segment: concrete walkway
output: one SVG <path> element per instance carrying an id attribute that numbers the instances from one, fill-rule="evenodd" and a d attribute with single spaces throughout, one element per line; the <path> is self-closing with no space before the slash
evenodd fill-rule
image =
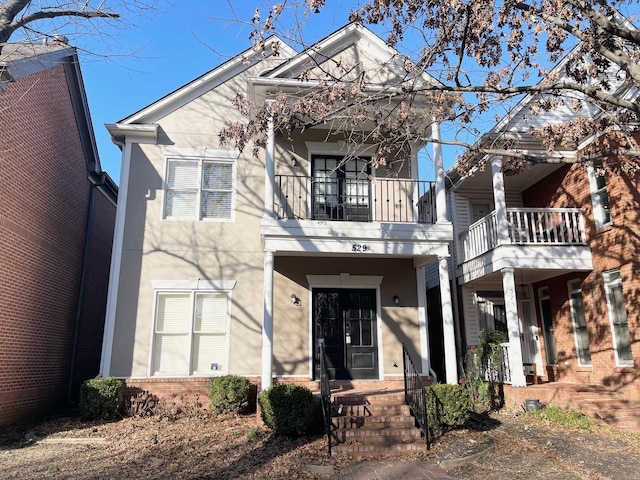
<path id="1" fill-rule="evenodd" d="M 389 459 L 383 460 L 371 460 L 352 466 L 342 468 L 338 477 L 341 480 L 439 480 L 453 480 L 444 469 L 437 465 L 428 462 L 416 461 L 405 461 Z"/>

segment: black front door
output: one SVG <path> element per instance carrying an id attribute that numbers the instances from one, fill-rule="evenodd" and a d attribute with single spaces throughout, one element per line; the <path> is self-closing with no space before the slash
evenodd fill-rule
<path id="1" fill-rule="evenodd" d="M 324 344 L 327 358 L 327 363 L 330 379 L 378 379 L 378 373 L 376 313 L 376 295 L 375 290 L 335 289 L 313 289 L 314 345 Z"/>

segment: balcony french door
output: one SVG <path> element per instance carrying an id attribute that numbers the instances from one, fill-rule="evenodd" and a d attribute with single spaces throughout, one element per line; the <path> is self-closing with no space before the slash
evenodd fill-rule
<path id="1" fill-rule="evenodd" d="M 339 156 L 324 156 L 312 156 L 313 184 L 313 196 L 312 200 L 313 216 L 315 220 L 340 220 L 369 222 L 371 217 L 370 186 L 369 174 L 370 168 L 368 158 L 346 158 Z"/>

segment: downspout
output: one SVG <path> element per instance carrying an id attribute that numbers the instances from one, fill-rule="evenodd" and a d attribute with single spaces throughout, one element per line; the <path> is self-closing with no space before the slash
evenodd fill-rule
<path id="1" fill-rule="evenodd" d="M 104 174 L 97 179 L 95 177 L 95 172 L 91 172 L 88 179 L 91 181 L 85 236 L 79 291 L 76 312 L 69 377 L 68 384 L 67 400 L 71 403 L 73 400 L 73 387 L 75 371 L 79 332 L 87 273 L 89 260 L 89 253 L 94 215 L 95 193 L 98 186 L 104 184 Z"/>

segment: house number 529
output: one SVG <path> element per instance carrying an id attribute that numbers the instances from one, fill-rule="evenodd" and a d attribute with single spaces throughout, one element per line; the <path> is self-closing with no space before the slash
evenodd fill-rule
<path id="1" fill-rule="evenodd" d="M 365 252 L 369 250 L 369 249 L 368 245 L 364 244 L 352 244 L 352 251 L 355 252 Z"/>

